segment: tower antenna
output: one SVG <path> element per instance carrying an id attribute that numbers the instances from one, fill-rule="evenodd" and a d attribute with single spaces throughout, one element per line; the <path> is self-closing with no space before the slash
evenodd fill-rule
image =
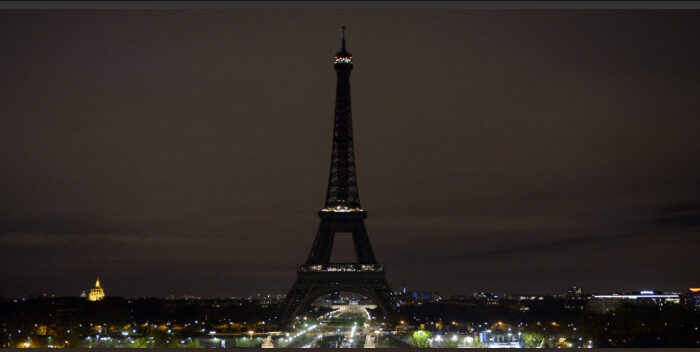
<path id="1" fill-rule="evenodd" d="M 342 51 L 345 51 L 345 32 L 346 26 L 341 26 L 342 30 Z"/>

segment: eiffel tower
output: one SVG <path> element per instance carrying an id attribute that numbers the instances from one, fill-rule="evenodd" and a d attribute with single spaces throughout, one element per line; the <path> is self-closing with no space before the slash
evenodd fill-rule
<path id="1" fill-rule="evenodd" d="M 315 239 L 306 263 L 297 266 L 297 279 L 279 310 L 279 322 L 282 327 L 307 311 L 314 300 L 326 294 L 342 291 L 357 293 L 374 301 L 385 318 L 395 312 L 391 297 L 392 291 L 385 277 L 384 266 L 376 261 L 364 223 L 367 213 L 361 208 L 358 190 L 354 156 L 349 78 L 353 67 L 352 55 L 346 50 L 345 43 L 344 26 L 343 31 L 342 49 L 334 56 L 334 67 L 337 73 L 337 83 L 331 165 L 325 205 L 318 214 L 321 219 Z M 330 260 L 335 234 L 352 236 L 357 262 L 349 263 L 331 263 Z"/>

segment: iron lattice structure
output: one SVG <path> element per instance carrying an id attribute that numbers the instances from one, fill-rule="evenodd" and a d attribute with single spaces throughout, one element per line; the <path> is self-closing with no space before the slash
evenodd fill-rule
<path id="1" fill-rule="evenodd" d="M 336 54 L 336 63 L 334 64 L 337 75 L 334 128 L 330 171 L 325 205 L 325 209 L 336 208 L 360 208 L 360 204 L 356 174 L 354 154 L 350 89 L 350 73 L 353 69 L 352 56 L 345 50 L 345 42 L 343 38 L 343 45 L 341 51 Z M 342 58 L 348 58 L 347 62 L 343 62 Z"/>
<path id="2" fill-rule="evenodd" d="M 342 47 L 335 57 L 334 67 L 337 73 L 337 82 L 331 164 L 327 193 L 324 207 L 319 213 L 321 220 L 312 248 L 305 264 L 297 266 L 297 278 L 280 309 L 278 318 L 281 325 L 287 325 L 294 319 L 308 310 L 311 303 L 319 297 L 329 293 L 347 291 L 360 294 L 374 301 L 385 317 L 391 316 L 395 309 L 392 300 L 392 291 L 385 277 L 384 266 L 377 263 L 369 240 L 364 221 L 368 214 L 361 208 L 359 197 L 355 165 L 352 126 L 350 87 L 350 74 L 353 68 L 352 56 L 346 49 L 343 35 Z M 357 261 L 353 263 L 330 263 L 335 235 L 344 233 L 352 236 Z"/>

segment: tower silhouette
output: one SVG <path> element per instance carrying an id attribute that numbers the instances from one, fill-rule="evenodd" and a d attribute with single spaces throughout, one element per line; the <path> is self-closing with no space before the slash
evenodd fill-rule
<path id="1" fill-rule="evenodd" d="M 377 264 L 364 223 L 367 213 L 361 208 L 356 177 L 352 127 L 350 89 L 350 73 L 353 68 L 352 55 L 346 50 L 344 30 L 343 26 L 342 49 L 334 56 L 334 68 L 337 73 L 337 82 L 331 164 L 326 199 L 323 209 L 318 213 L 321 221 L 309 255 L 305 264 L 297 265 L 297 279 L 287 295 L 285 301 L 280 308 L 279 321 L 281 325 L 285 325 L 307 310 L 312 302 L 319 297 L 329 293 L 347 291 L 360 294 L 374 301 L 385 317 L 394 311 L 391 298 L 392 291 L 385 277 L 384 265 Z M 336 234 L 352 236 L 357 262 L 349 263 L 330 263 L 333 244 Z"/>

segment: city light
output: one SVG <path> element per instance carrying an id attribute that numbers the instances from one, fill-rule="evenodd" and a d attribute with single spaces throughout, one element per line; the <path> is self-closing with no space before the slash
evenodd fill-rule
<path id="1" fill-rule="evenodd" d="M 343 212 L 341 213 L 348 212 L 361 212 L 365 211 L 361 208 L 356 207 L 352 207 L 337 205 L 338 206 L 324 208 L 320 211 L 325 212 Z"/>
<path id="2" fill-rule="evenodd" d="M 334 60 L 335 58 L 334 63 L 352 63 L 352 57 L 342 57 L 336 56 L 335 55 Z"/>
<path id="3" fill-rule="evenodd" d="M 651 294 L 629 295 L 620 295 L 616 294 L 610 295 L 594 295 L 593 298 L 602 299 L 629 299 L 652 298 L 675 299 L 679 298 L 679 294 L 653 294 L 653 291 Z"/>

